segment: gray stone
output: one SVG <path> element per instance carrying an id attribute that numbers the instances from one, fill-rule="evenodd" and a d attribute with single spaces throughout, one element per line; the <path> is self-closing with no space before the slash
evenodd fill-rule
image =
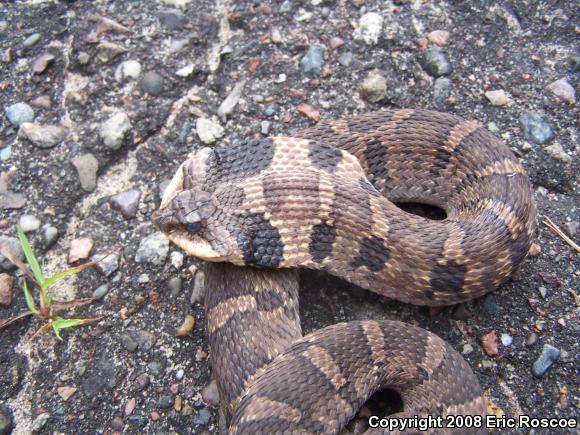
<path id="1" fill-rule="evenodd" d="M 276 104 L 272 103 L 272 104 L 267 105 L 264 110 L 264 113 L 265 115 L 270 117 L 275 115 L 278 111 L 278 107 Z"/>
<path id="2" fill-rule="evenodd" d="M 112 209 L 120 212 L 125 219 L 131 219 L 135 217 L 137 213 L 140 199 L 141 195 L 140 191 L 135 189 L 115 194 L 109 198 L 109 203 Z"/>
<path id="3" fill-rule="evenodd" d="M 35 433 L 40 432 L 44 427 L 50 418 L 50 414 L 45 412 L 40 414 L 33 420 L 32 425 L 32 431 Z"/>
<path id="4" fill-rule="evenodd" d="M 243 80 L 235 85 L 230 93 L 220 105 L 217 112 L 219 117 L 224 120 L 233 110 L 239 101 L 246 82 Z"/>
<path id="5" fill-rule="evenodd" d="M 26 38 L 23 42 L 23 46 L 26 47 L 30 47 L 34 45 L 40 41 L 41 37 L 42 36 L 38 33 L 34 33 Z"/>
<path id="6" fill-rule="evenodd" d="M 0 191 L 0 209 L 19 209 L 23 207 L 26 203 L 26 198 L 21 194 L 8 191 L 3 191 L 5 192 Z"/>
<path id="7" fill-rule="evenodd" d="M 52 106 L 51 97 L 48 95 L 41 95 L 31 100 L 31 105 L 38 108 L 47 109 L 47 110 L 51 108 Z"/>
<path id="8" fill-rule="evenodd" d="M 99 272 L 108 277 L 112 275 L 119 267 L 119 263 L 120 259 L 118 253 L 111 253 L 106 255 L 97 255 L 93 256 L 92 260 L 97 262 L 95 267 Z"/>
<path id="9" fill-rule="evenodd" d="M 117 383 L 117 369 L 113 360 L 106 354 L 102 353 L 97 359 L 93 359 L 87 366 L 83 377 L 81 381 L 81 387 L 84 394 L 88 400 L 92 400 L 92 398 L 109 391 L 114 388 Z"/>
<path id="10" fill-rule="evenodd" d="M 59 235 L 58 230 L 57 228 L 49 224 L 45 224 L 44 226 L 43 224 L 43 237 L 44 245 L 46 248 L 50 248 L 56 241 L 57 240 Z"/>
<path id="11" fill-rule="evenodd" d="M 446 77 L 440 77 L 435 80 L 433 88 L 433 100 L 435 104 L 438 108 L 444 108 L 447 104 L 447 99 L 451 96 L 452 84 L 450 79 Z"/>
<path id="12" fill-rule="evenodd" d="M 167 9 L 161 10 L 158 14 L 159 20 L 162 25 L 170 30 L 178 30 L 182 28 L 185 24 L 187 20 L 185 16 L 181 10 L 177 9 Z"/>
<path id="13" fill-rule="evenodd" d="M 170 260 L 173 267 L 178 270 L 183 266 L 184 259 L 184 255 L 181 252 L 177 251 L 173 251 L 170 256 Z"/>
<path id="14" fill-rule="evenodd" d="M 172 407 L 174 402 L 174 398 L 173 397 L 168 395 L 164 395 L 159 398 L 158 403 L 157 403 L 159 408 L 163 409 L 167 409 Z"/>
<path id="15" fill-rule="evenodd" d="M 202 301 L 204 293 L 205 281 L 205 276 L 203 270 L 197 270 L 194 280 L 194 283 L 190 298 L 190 302 L 192 305 Z"/>
<path id="16" fill-rule="evenodd" d="M 551 145 L 547 146 L 544 150 L 553 157 L 566 163 L 568 163 L 572 161 L 572 157 L 568 154 L 565 151 L 560 143 L 556 142 Z"/>
<path id="17" fill-rule="evenodd" d="M 269 135 L 272 123 L 269 121 L 264 120 L 264 121 L 261 122 L 261 134 L 263 134 L 265 136 Z"/>
<path id="18" fill-rule="evenodd" d="M 362 40 L 368 45 L 376 45 L 378 42 L 382 32 L 383 24 L 383 16 L 374 12 L 370 12 L 361 16 L 361 17 L 353 33 L 354 40 Z"/>
<path id="19" fill-rule="evenodd" d="M 39 229 L 41 224 L 40 220 L 36 216 L 28 214 L 20 216 L 18 223 L 21 229 L 26 233 L 35 231 Z"/>
<path id="20" fill-rule="evenodd" d="M 11 433 L 13 426 L 13 419 L 12 415 L 10 411 L 7 407 L 0 406 L 0 435 L 8 435 Z"/>
<path id="21" fill-rule="evenodd" d="M 224 130 L 222 126 L 215 122 L 209 119 L 205 118 L 198 118 L 196 122 L 196 130 L 199 137 L 201 141 L 205 144 L 211 144 L 215 143 L 217 139 L 221 138 L 224 134 Z"/>
<path id="22" fill-rule="evenodd" d="M 209 384 L 202 389 L 201 394 L 202 399 L 205 404 L 215 406 L 219 405 L 219 393 L 216 381 L 212 380 Z"/>
<path id="23" fill-rule="evenodd" d="M 8 119 L 13 125 L 18 127 L 27 122 L 32 122 L 34 119 L 34 112 L 32 108 L 27 104 L 23 102 L 19 102 L 9 106 L 6 110 L 6 115 Z"/>
<path id="24" fill-rule="evenodd" d="M 109 289 L 109 288 L 108 284 L 103 284 L 95 289 L 92 293 L 91 297 L 92 297 L 98 300 L 102 298 L 108 293 Z"/>
<path id="25" fill-rule="evenodd" d="M 132 330 L 125 333 L 120 334 L 119 338 L 124 348 L 130 352 L 133 352 L 138 349 L 145 352 L 149 351 L 153 346 L 156 343 L 157 339 L 154 334 L 144 330 Z"/>
<path id="26" fill-rule="evenodd" d="M 162 373 L 164 369 L 164 365 L 162 362 L 158 361 L 151 361 L 147 366 L 148 369 L 151 374 L 157 377 L 158 377 L 163 374 Z"/>
<path id="27" fill-rule="evenodd" d="M 118 150 L 122 145 L 126 137 L 131 130 L 132 127 L 131 122 L 128 116 L 125 112 L 118 112 L 113 115 L 104 122 L 101 125 L 99 133 L 105 145 L 111 149 Z"/>
<path id="28" fill-rule="evenodd" d="M 139 263 L 150 263 L 157 266 L 161 266 L 165 263 L 169 250 L 169 240 L 162 232 L 156 232 L 141 240 L 140 244 L 135 257 L 135 261 Z"/>
<path id="29" fill-rule="evenodd" d="M 67 129 L 61 126 L 53 125 L 42 125 L 29 122 L 24 122 L 20 127 L 19 134 L 26 138 L 36 146 L 44 149 L 53 147 L 64 141 L 67 137 L 68 133 Z"/>
<path id="30" fill-rule="evenodd" d="M 154 71 L 146 72 L 141 80 L 140 86 L 143 91 L 153 96 L 159 96 L 163 91 L 164 83 L 164 79 L 161 75 Z"/>
<path id="31" fill-rule="evenodd" d="M 564 227 L 567 233 L 571 236 L 575 236 L 577 232 L 580 225 L 579 222 L 575 221 L 569 221 L 571 222 L 566 222 L 564 225 Z"/>
<path id="32" fill-rule="evenodd" d="M 542 349 L 541 353 L 537 360 L 533 363 L 532 370 L 534 376 L 539 378 L 544 376 L 545 374 L 558 359 L 559 359 L 561 351 L 557 348 L 549 344 L 545 344 Z"/>
<path id="33" fill-rule="evenodd" d="M 128 51 L 126 48 L 118 44 L 113 43 L 104 41 L 101 41 L 97 47 L 97 58 L 103 63 L 108 64 L 112 62 L 115 58 L 124 53 Z"/>
<path id="34" fill-rule="evenodd" d="M 504 90 L 500 89 L 501 90 L 492 90 L 485 92 L 485 96 L 488 100 L 492 106 L 503 106 L 510 105 L 511 101 L 508 95 Z"/>
<path id="35" fill-rule="evenodd" d="M 203 426 L 208 424 L 211 418 L 211 414 L 206 408 L 200 410 L 194 418 L 193 420 L 193 424 L 199 426 Z"/>
<path id="36" fill-rule="evenodd" d="M 576 103 L 575 96 L 575 90 L 569 82 L 567 78 L 562 78 L 546 86 L 546 89 L 553 94 L 562 99 L 570 104 Z"/>
<path id="37" fill-rule="evenodd" d="M 141 74 L 141 65 L 138 61 L 132 60 L 128 60 L 119 64 L 115 71 L 115 80 L 119 82 L 129 78 L 137 80 Z"/>
<path id="38" fill-rule="evenodd" d="M 320 75 L 323 63 L 323 57 L 324 51 L 322 47 L 318 46 L 310 46 L 305 54 L 301 60 L 301 64 L 302 72 L 306 75 L 311 77 Z"/>
<path id="39" fill-rule="evenodd" d="M 427 73 L 434 77 L 438 77 L 448 75 L 452 72 L 452 67 L 445 55 L 443 51 L 440 47 L 431 47 L 425 51 L 422 61 L 422 65 Z"/>
<path id="40" fill-rule="evenodd" d="M 34 73 L 39 74 L 45 71 L 48 66 L 54 61 L 55 57 L 52 53 L 44 52 L 35 58 L 32 63 L 31 68 Z"/>
<path id="41" fill-rule="evenodd" d="M 546 116 L 542 114 L 531 112 L 523 112 L 519 119 L 519 122 L 525 139 L 538 144 L 543 144 L 551 140 L 554 136 L 553 130 L 550 122 Z"/>
<path id="42" fill-rule="evenodd" d="M 178 296 L 181 291 L 182 285 L 182 279 L 179 277 L 172 277 L 168 282 L 168 288 L 172 297 L 174 297 Z"/>
<path id="43" fill-rule="evenodd" d="M 387 95 L 387 82 L 385 77 L 377 70 L 371 70 L 367 75 L 359 87 L 359 91 L 363 99 L 371 103 L 375 103 L 384 99 Z"/>
<path id="44" fill-rule="evenodd" d="M 0 161 L 6 161 L 11 157 L 12 153 L 12 147 L 10 146 L 6 146 L 0 150 Z"/>
<path id="45" fill-rule="evenodd" d="M 77 56 L 78 62 L 82 65 L 86 65 L 90 62 L 91 56 L 86 52 L 82 51 L 80 52 L 79 52 Z"/>
<path id="46" fill-rule="evenodd" d="M 0 244 L 4 245 L 19 261 L 24 261 L 24 254 L 21 247 L 19 240 L 17 238 L 5 236 L 0 236 Z M 0 272 L 8 272 L 15 269 L 17 267 L 0 253 Z"/>
<path id="47" fill-rule="evenodd" d="M 136 391 L 141 391 L 145 389 L 150 383 L 150 379 L 148 375 L 145 373 L 143 373 L 136 378 L 132 388 Z"/>
<path id="48" fill-rule="evenodd" d="M 538 339 L 538 335 L 536 333 L 532 332 L 528 335 L 528 336 L 525 343 L 527 347 L 528 346 L 532 346 L 537 343 Z"/>
<path id="49" fill-rule="evenodd" d="M 88 192 L 92 192 L 96 187 L 97 174 L 99 166 L 98 161 L 92 154 L 88 153 L 75 157 L 72 162 L 76 169 L 78 174 L 81 185 L 84 190 Z"/>

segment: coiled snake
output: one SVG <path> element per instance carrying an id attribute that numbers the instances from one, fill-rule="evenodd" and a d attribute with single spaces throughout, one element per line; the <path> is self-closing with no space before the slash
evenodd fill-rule
<path id="1" fill-rule="evenodd" d="M 453 115 L 431 111 L 405 109 L 370 113 L 343 120 L 325 121 L 294 136 L 242 141 L 223 148 L 202 148 L 181 165 L 168 188 L 153 222 L 187 253 L 208 261 L 232 264 L 212 264 L 206 271 L 206 310 L 212 365 L 231 432 L 248 433 L 300 432 L 337 433 L 378 389 L 389 388 L 399 392 L 405 409 L 398 416 L 431 415 L 485 415 L 485 403 L 477 380 L 462 357 L 435 335 L 411 325 L 389 321 L 364 321 L 333 325 L 302 338 L 298 313 L 296 268 L 320 269 L 384 296 L 415 305 L 441 306 L 460 303 L 490 292 L 519 270 L 532 242 L 535 225 L 535 208 L 531 187 L 524 168 L 507 147 L 475 121 L 467 121 Z M 439 222 L 404 212 L 394 202 L 411 202 L 435 205 L 445 211 L 447 217 Z M 441 430 L 459 434 L 466 430 L 446 428 Z"/>

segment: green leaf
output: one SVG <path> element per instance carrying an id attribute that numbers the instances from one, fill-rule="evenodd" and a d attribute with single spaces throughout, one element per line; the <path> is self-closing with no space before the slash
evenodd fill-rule
<path id="1" fill-rule="evenodd" d="M 28 286 L 25 277 L 23 280 L 23 289 L 24 291 L 26 304 L 28 308 L 32 313 L 36 314 L 40 313 L 36 306 L 35 302 L 28 288 Z"/>
<path id="2" fill-rule="evenodd" d="M 42 288 L 44 279 L 42 271 L 26 236 L 18 224 L 17 227 L 17 231 L 19 240 L 25 256 L 33 274 L 36 280 Z"/>
<path id="3" fill-rule="evenodd" d="M 68 328 L 84 324 L 87 322 L 83 319 L 66 319 L 59 316 L 55 316 L 51 323 L 57 337 L 61 340 L 60 331 L 61 329 Z"/>
<path id="4" fill-rule="evenodd" d="M 43 284 L 43 288 L 48 287 L 53 284 L 57 281 L 65 277 L 76 274 L 88 267 L 94 266 L 94 262 L 89 262 L 66 270 L 58 273 L 44 280 Z"/>

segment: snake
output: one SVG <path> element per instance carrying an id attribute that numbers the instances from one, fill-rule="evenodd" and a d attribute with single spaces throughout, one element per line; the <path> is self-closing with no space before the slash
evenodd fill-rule
<path id="1" fill-rule="evenodd" d="M 433 333 L 398 321 L 364 320 L 332 325 L 302 337 L 298 307 L 298 269 L 323 271 L 388 298 L 415 305 L 435 307 L 458 304 L 483 296 L 520 272 L 534 238 L 536 212 L 532 189 L 525 169 L 511 150 L 477 121 L 429 110 L 395 109 L 361 114 L 338 120 L 326 120 L 289 136 L 240 140 L 226 146 L 198 148 L 179 166 L 152 218 L 156 227 L 187 253 L 205 261 L 205 306 L 211 363 L 230 433 L 339 433 L 373 394 L 387 388 L 399 394 L 404 407 L 383 420 L 389 428 L 368 426 L 368 430 L 413 433 L 413 419 L 440 416 L 445 422 L 428 429 L 435 433 L 485 433 L 485 426 L 453 427 L 451 416 L 479 416 L 479 423 L 486 413 L 486 403 L 478 380 L 460 354 Z M 427 204 L 443 210 L 444 219 L 432 219 L 405 211 L 401 203 Z"/>

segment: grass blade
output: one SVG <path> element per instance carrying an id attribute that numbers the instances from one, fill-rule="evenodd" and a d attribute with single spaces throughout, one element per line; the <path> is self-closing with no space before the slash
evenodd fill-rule
<path id="1" fill-rule="evenodd" d="M 18 237 L 25 256 L 27 261 L 34 276 L 39 285 L 43 288 L 43 284 L 44 278 L 41 269 L 28 240 L 22 229 L 17 224 Z"/>
<path id="2" fill-rule="evenodd" d="M 59 316 L 55 316 L 51 323 L 57 337 L 61 340 L 60 331 L 61 329 L 68 328 L 85 324 L 100 320 L 101 317 L 96 318 L 84 319 L 66 319 Z"/>
<path id="3" fill-rule="evenodd" d="M 27 282 L 25 278 L 23 278 L 23 287 L 25 298 L 26 304 L 30 312 L 37 315 L 39 312 L 38 308 L 37 308 L 34 300 L 28 288 Z"/>
<path id="4" fill-rule="evenodd" d="M 94 265 L 95 263 L 94 261 L 90 261 L 86 263 L 66 270 L 62 272 L 57 273 L 54 275 L 44 280 L 43 285 L 44 289 L 48 287 L 57 281 L 65 277 L 76 274 L 85 269 Z"/>

